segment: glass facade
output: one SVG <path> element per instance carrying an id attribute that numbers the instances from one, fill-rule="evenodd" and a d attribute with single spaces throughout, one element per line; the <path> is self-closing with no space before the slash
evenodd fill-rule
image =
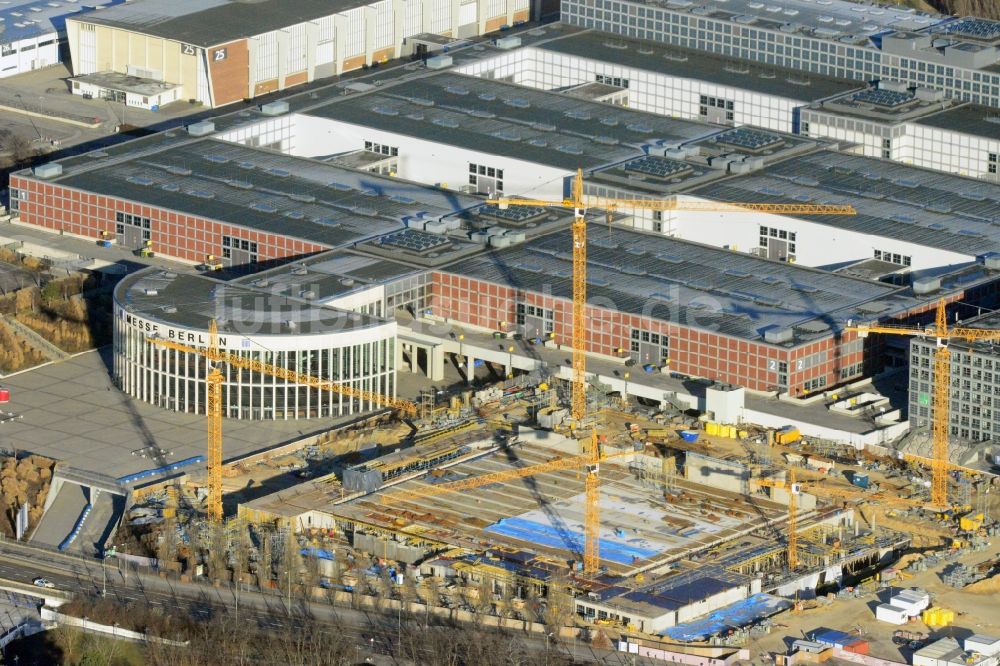
<path id="1" fill-rule="evenodd" d="M 256 349 L 229 350 L 231 354 L 341 383 L 356 390 L 396 396 L 394 324 L 384 324 L 346 336 L 341 332 L 325 335 L 288 335 L 287 350 L 263 351 Z M 206 401 L 205 388 L 206 360 L 200 355 L 163 347 L 150 342 L 145 331 L 117 315 L 114 332 L 115 376 L 121 389 L 136 398 L 172 411 L 204 414 Z M 300 419 L 334 417 L 377 409 L 379 405 L 373 401 L 349 397 L 336 392 L 305 386 L 267 374 L 223 364 L 223 413 L 225 417 L 243 419 Z"/>

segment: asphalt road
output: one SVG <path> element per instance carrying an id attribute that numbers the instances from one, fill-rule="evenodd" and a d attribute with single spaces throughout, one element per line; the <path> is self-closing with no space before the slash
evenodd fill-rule
<path id="1" fill-rule="evenodd" d="M 217 588 L 207 583 L 183 583 L 133 571 L 121 570 L 112 562 L 105 569 L 99 562 L 9 541 L 0 543 L 0 578 L 25 584 L 40 576 L 52 581 L 58 590 L 89 594 L 106 594 L 122 602 L 138 602 L 197 615 L 222 607 L 242 621 L 254 621 L 262 628 L 284 631 L 294 628 L 297 614 L 308 613 L 318 620 L 336 625 L 338 634 L 347 636 L 357 647 L 360 658 L 369 657 L 375 664 L 402 664 L 392 657 L 399 622 L 408 622 L 391 611 L 381 613 L 296 599 L 279 590 L 264 593 L 251 589 L 229 586 Z M 545 637 L 524 634 L 520 638 L 526 650 L 538 653 L 549 651 L 573 656 L 578 663 L 626 665 L 656 664 L 653 660 L 637 659 L 620 652 L 594 649 L 590 645 L 547 642 Z"/>

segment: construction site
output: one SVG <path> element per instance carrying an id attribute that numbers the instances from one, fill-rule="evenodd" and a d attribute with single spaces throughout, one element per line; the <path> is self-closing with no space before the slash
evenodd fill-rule
<path id="1" fill-rule="evenodd" d="M 996 455 L 991 434 L 1000 424 L 988 396 L 1000 329 L 973 318 L 1000 305 L 1000 238 L 992 217 L 1000 186 L 861 157 L 826 139 L 669 117 L 450 71 L 428 72 L 414 64 L 378 85 L 324 88 L 12 174 L 10 223 L 140 260 L 113 283 L 111 347 L 11 379 L 19 403 L 6 431 L 54 463 L 34 541 L 174 576 L 301 597 L 406 613 L 619 645 L 640 654 L 710 646 L 711 666 L 747 660 L 745 645 L 818 610 L 852 624 L 951 623 L 929 596 L 997 584 Z M 891 588 L 910 579 L 932 589 L 899 593 Z M 453 55 L 468 64 L 488 55 L 485 48 Z"/>
<path id="2" fill-rule="evenodd" d="M 232 511 L 216 531 L 200 517 L 210 501 L 205 478 L 196 473 L 133 492 L 129 529 L 142 534 L 162 565 L 190 575 L 228 577 L 315 594 L 372 595 L 446 609 L 457 617 L 483 615 L 524 627 L 549 623 L 556 599 L 568 599 L 561 623 L 596 628 L 611 636 L 651 636 L 692 643 L 751 636 L 783 611 L 828 604 L 846 590 L 878 588 L 878 574 L 915 549 L 947 553 L 983 547 L 995 528 L 984 518 L 987 479 L 966 480 L 974 500 L 935 510 L 923 479 L 931 477 L 926 459 L 906 459 L 802 437 L 798 430 L 723 425 L 704 415 L 651 408 L 589 383 L 586 415 L 574 429 L 559 392 L 567 384 L 532 372 L 481 387 L 425 400 L 404 425 L 388 416 L 347 428 L 304 451 L 257 457 L 222 467 L 221 488 Z M 268 475 L 295 478 L 276 492 L 268 492 Z M 954 497 L 962 487 L 955 473 L 951 484 Z"/>

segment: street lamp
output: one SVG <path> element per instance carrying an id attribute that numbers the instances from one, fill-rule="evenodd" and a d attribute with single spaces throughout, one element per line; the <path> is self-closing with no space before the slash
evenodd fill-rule
<path id="1" fill-rule="evenodd" d="M 628 399 L 628 381 L 630 377 L 630 373 L 627 371 L 625 371 L 623 376 L 625 383 L 625 389 L 623 398 L 626 402 Z"/>
<path id="2" fill-rule="evenodd" d="M 25 113 L 28 117 L 29 121 L 31 124 L 36 134 L 39 141 L 41 141 L 41 135 L 40 131 L 37 126 L 34 122 L 32 114 L 28 109 L 20 93 L 15 93 L 14 97 L 19 100 Z"/>
<path id="3" fill-rule="evenodd" d="M 513 377 L 513 367 L 512 358 L 515 347 L 512 345 L 507 348 L 509 356 L 508 374 L 508 378 Z"/>

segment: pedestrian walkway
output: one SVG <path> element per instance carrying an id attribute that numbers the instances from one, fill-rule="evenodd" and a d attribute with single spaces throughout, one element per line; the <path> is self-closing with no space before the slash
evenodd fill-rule
<path id="1" fill-rule="evenodd" d="M 20 336 L 26 340 L 33 347 L 39 351 L 45 356 L 47 360 L 56 361 L 69 358 L 70 354 L 62 350 L 47 340 L 35 331 L 12 316 L 4 315 L 4 321 L 9 326 Z"/>

